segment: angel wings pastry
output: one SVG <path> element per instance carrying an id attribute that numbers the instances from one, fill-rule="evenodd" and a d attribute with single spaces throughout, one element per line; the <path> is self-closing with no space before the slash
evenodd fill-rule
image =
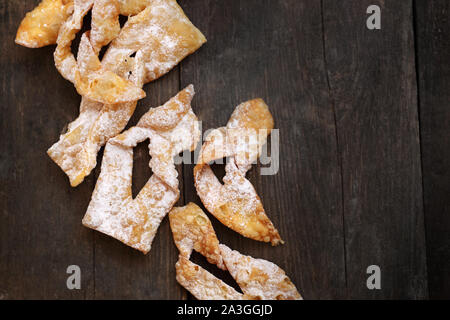
<path id="1" fill-rule="evenodd" d="M 97 152 L 105 145 L 100 174 L 82 222 L 84 226 L 108 235 L 145 254 L 150 251 L 153 239 L 163 218 L 169 213 L 170 225 L 179 256 L 176 266 L 176 280 L 198 299 L 303 299 L 282 268 L 269 261 L 245 255 L 220 243 L 208 217 L 197 205 L 190 203 L 184 207 L 173 208 L 180 195 L 174 157 L 184 150 L 194 150 L 200 139 L 200 126 L 190 104 L 195 93 L 191 84 L 160 107 L 152 108 L 142 116 L 137 125 L 123 132 L 137 105 L 137 101 L 145 97 L 144 85 L 166 74 L 187 56 L 193 53 L 206 42 L 204 35 L 191 23 L 175 0 L 42 0 L 38 6 L 26 14 L 18 29 L 15 43 L 31 48 L 56 45 L 53 57 L 57 69 L 63 78 L 71 82 L 81 97 L 79 116 L 47 151 L 48 155 L 67 175 L 73 188 L 83 182 L 97 164 Z M 195 187 L 204 206 L 223 224 L 246 237 L 276 245 L 284 242 L 266 214 L 261 201 L 250 181 L 246 179 L 246 173 L 260 156 L 267 138 L 275 124 L 268 107 L 262 99 L 253 99 L 237 106 L 226 125 L 210 132 L 202 146 L 194 172 Z M 149 140 L 150 167 L 154 173 L 135 198 L 132 193 L 133 149 L 137 144 Z M 208 262 L 230 273 L 239 287 L 238 291 L 190 260 L 193 249 L 203 255 Z M 211 161 L 227 158 L 223 183 L 216 177 L 210 166 Z M 91 29 L 82 34 L 76 55 L 72 50 L 73 43 L 90 12 Z M 120 15 L 129 17 L 122 28 L 119 22 Z"/>
<path id="2" fill-rule="evenodd" d="M 301 295 L 282 269 L 270 261 L 259 259 L 244 255 L 227 247 L 219 242 L 210 221 L 204 212 L 193 202 L 185 206 L 172 209 L 169 215 L 170 223 L 175 243 L 180 253 L 178 262 L 176 264 L 176 277 L 178 282 L 200 300 L 231 300 L 254 299 L 301 299 Z M 224 270 L 228 270 L 243 292 L 242 294 L 198 265 L 189 260 L 191 254 L 194 250 L 205 256 L 209 262 Z"/>
<path id="3" fill-rule="evenodd" d="M 174 162 L 174 156 L 185 150 L 193 150 L 201 136 L 197 119 L 190 106 L 195 90 L 191 84 L 162 106 L 148 111 L 140 120 L 136 126 L 109 140 L 106 146 L 102 162 L 101 172 L 96 184 L 89 206 L 82 222 L 86 226 L 111 236 L 136 249 L 146 253 L 150 250 L 152 241 L 160 223 L 178 199 L 179 195 L 177 173 Z M 132 179 L 133 147 L 146 139 L 150 139 L 149 152 L 152 158 L 149 164 L 152 170 L 153 174 L 134 200 L 131 191 Z"/>
<path id="4" fill-rule="evenodd" d="M 200 152 L 198 163 L 194 169 L 194 175 L 196 190 L 205 207 L 223 224 L 244 236 L 258 241 L 271 242 L 272 246 L 283 242 L 277 230 L 265 213 L 262 203 L 253 186 L 244 176 L 252 164 L 259 156 L 269 133 L 273 128 L 273 119 L 267 106 L 262 99 L 254 99 L 241 104 L 234 111 L 226 127 L 215 129 L 207 136 Z M 224 185 L 220 182 L 208 164 L 211 161 L 227 157 L 227 162 L 225 168 L 226 174 L 223 179 Z"/>
<path id="5" fill-rule="evenodd" d="M 99 150 L 108 140 L 121 132 L 125 127 L 134 111 L 141 92 L 141 88 L 145 83 L 152 81 L 168 72 L 185 57 L 198 49 L 206 40 L 199 30 L 191 23 L 175 0 L 154 0 L 146 2 L 147 7 L 136 15 L 131 16 L 109 46 L 101 62 L 97 61 L 97 51 L 111 36 L 93 41 L 95 28 L 93 24 L 91 32 L 84 37 L 88 40 L 81 43 L 76 61 L 68 50 L 59 50 L 58 47 L 71 48 L 68 44 L 63 45 L 60 39 L 65 31 L 75 27 L 61 27 L 57 50 L 64 53 L 55 53 L 55 60 L 60 60 L 60 71 L 75 82 L 78 90 L 82 95 L 79 117 L 68 126 L 68 131 L 60 136 L 60 140 L 48 150 L 48 154 L 68 176 L 72 186 L 78 186 L 96 165 L 97 154 Z M 111 22 L 110 27 L 106 25 L 98 26 L 97 30 L 110 30 L 110 36 L 116 33 L 115 23 Z M 78 16 L 82 16 L 88 7 L 89 2 L 85 2 L 78 10 Z M 119 7 L 126 5 L 127 10 L 131 10 L 131 1 L 121 1 Z M 104 1 L 94 2 L 92 22 L 95 23 L 94 15 L 96 6 Z M 136 5 L 143 2 L 134 1 Z"/>

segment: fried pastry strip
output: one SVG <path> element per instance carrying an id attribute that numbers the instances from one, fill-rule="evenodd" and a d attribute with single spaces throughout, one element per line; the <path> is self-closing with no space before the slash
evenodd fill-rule
<path id="1" fill-rule="evenodd" d="M 273 263 L 263 259 L 256 259 L 252 257 L 244 255 L 235 250 L 232 250 L 223 244 L 219 244 L 221 254 L 225 262 L 227 269 L 245 294 L 247 299 L 266 300 L 297 300 L 302 299 L 295 286 L 290 280 L 282 269 Z"/>
<path id="2" fill-rule="evenodd" d="M 15 42 L 20 45 L 31 48 L 38 48 L 50 45 L 56 44 L 58 33 L 62 25 L 70 16 L 73 12 L 73 8 L 74 0 L 42 0 L 38 6 L 26 14 L 19 27 L 16 36 Z M 138 14 L 148 6 L 152 0 L 96 0 L 92 12 L 92 40 L 94 49 L 98 53 L 101 47 L 106 45 L 117 36 L 120 31 L 120 27 L 118 18 L 119 14 L 129 16 Z"/>
<path id="3" fill-rule="evenodd" d="M 177 55 L 176 61 L 182 60 L 184 56 L 178 55 L 177 42 L 185 43 L 192 39 L 191 45 L 186 52 L 195 52 L 205 41 L 203 36 L 188 20 L 179 6 L 172 0 L 168 1 L 154 0 L 149 5 L 146 12 L 142 12 L 136 16 L 132 17 L 138 21 L 142 21 L 146 28 L 141 27 L 136 25 L 131 18 L 124 26 L 117 39 L 125 39 L 129 37 L 147 39 L 153 39 L 152 42 L 142 42 L 128 50 L 121 41 L 111 43 L 102 61 L 102 65 L 105 69 L 133 82 L 138 88 L 143 86 L 145 75 L 145 66 L 149 55 L 161 56 L 168 55 Z M 51 147 L 48 151 L 49 156 L 55 161 L 68 176 L 72 187 L 80 184 L 96 165 L 97 154 L 100 148 L 111 138 L 117 135 L 124 129 L 136 107 L 136 101 L 110 105 L 98 103 L 83 96 L 81 103 L 79 117 L 69 125 L 68 133 L 61 135 L 60 140 Z M 181 19 L 180 23 L 185 28 L 174 33 L 170 31 L 176 24 L 169 24 L 152 16 L 149 12 L 158 12 L 171 21 Z M 156 29 L 162 32 L 155 35 L 151 32 Z M 126 51 L 126 54 L 118 54 L 122 51 Z M 145 51 L 152 51 L 151 55 Z M 152 47 L 153 43 L 159 44 Z M 171 39 L 165 42 L 164 39 Z M 135 53 L 135 57 L 130 57 Z"/>
<path id="4" fill-rule="evenodd" d="M 94 0 L 75 0 L 74 5 L 74 12 L 70 18 L 66 21 L 60 29 L 57 41 L 57 47 L 54 53 L 55 64 L 58 70 L 64 78 L 74 83 L 79 94 L 92 100 L 107 104 L 111 104 L 134 101 L 145 97 L 145 92 L 138 87 L 102 66 L 95 53 L 95 49 L 88 53 L 86 42 L 79 45 L 86 51 L 84 55 L 79 56 L 79 60 L 85 58 L 89 60 L 89 64 L 84 69 L 84 73 L 80 72 L 79 64 L 83 64 L 84 61 L 76 61 L 71 51 L 71 44 L 76 34 L 82 27 L 83 18 L 94 4 Z M 95 41 L 96 46 L 100 45 Z"/>
<path id="5" fill-rule="evenodd" d="M 191 23 L 175 0 L 153 0 L 143 11 L 134 16 L 130 17 L 117 38 L 113 40 L 102 63 L 109 69 L 113 69 L 116 63 L 131 55 L 135 52 L 141 50 L 145 53 L 144 57 L 145 69 L 145 75 L 144 84 L 155 80 L 169 71 L 188 55 L 196 51 L 206 40 L 202 33 Z"/>
<path id="6" fill-rule="evenodd" d="M 221 269 L 226 270 L 219 248 L 219 243 L 214 230 L 210 221 L 204 212 L 195 203 L 190 203 L 183 207 L 174 208 L 169 214 L 170 224 L 175 243 L 181 255 L 188 259 L 189 259 L 193 249 L 207 258 L 208 262 L 216 265 Z"/>
<path id="7" fill-rule="evenodd" d="M 87 14 L 94 4 L 94 0 L 74 0 L 74 9 L 73 13 L 63 24 L 59 30 L 57 41 L 57 46 L 54 54 L 55 66 L 63 77 L 73 83 L 75 82 L 76 73 L 78 70 L 77 63 L 73 54 L 71 51 L 71 44 L 79 30 L 82 28 L 83 18 Z"/>
<path id="8" fill-rule="evenodd" d="M 75 86 L 79 94 L 84 97 L 88 98 L 92 100 L 108 104 L 115 104 L 139 100 L 145 96 L 145 92 L 131 82 L 111 71 L 105 70 L 96 55 L 89 39 L 89 32 L 86 32 L 81 39 L 77 58 L 79 71 L 75 74 Z"/>
<path id="9" fill-rule="evenodd" d="M 173 208 L 169 214 L 170 224 L 175 243 L 180 253 L 176 267 L 177 281 L 198 299 L 263 299 L 267 300 L 276 299 L 302 299 L 295 286 L 286 275 L 284 271 L 272 262 L 243 255 L 219 243 L 210 221 L 204 212 L 196 204 L 190 203 L 183 207 Z M 239 286 L 244 294 L 238 292 L 210 273 L 188 260 L 193 249 L 205 256 L 209 262 L 217 265 L 223 269 L 228 270 Z"/>
<path id="10" fill-rule="evenodd" d="M 282 242 L 278 232 L 266 215 L 261 201 L 252 184 L 244 177 L 251 165 L 259 156 L 263 145 L 273 127 L 273 119 L 264 100 L 256 99 L 244 103 L 238 106 L 233 113 L 226 127 L 214 130 L 208 135 L 200 153 L 198 163 L 194 169 L 195 186 L 198 194 L 205 207 L 220 221 L 225 225 L 244 236 L 258 241 L 271 242 L 272 246 Z M 208 164 L 209 162 L 224 157 L 229 157 L 225 167 L 226 174 L 223 179 L 224 184 L 221 184 Z"/>
<path id="11" fill-rule="evenodd" d="M 95 0 L 92 12 L 91 41 L 93 47 L 97 56 L 100 51 L 102 47 L 110 43 L 113 39 L 117 37 L 120 31 L 119 14 L 119 4 L 118 0 Z"/>
<path id="12" fill-rule="evenodd" d="M 193 150 L 198 142 L 200 134 L 197 119 L 190 106 L 194 93 L 193 85 L 190 85 L 171 99 L 163 106 L 153 109 L 142 117 L 136 126 L 109 140 L 106 146 L 102 162 L 101 171 L 88 208 L 82 222 L 86 226 L 111 236 L 136 249 L 146 253 L 150 250 L 152 242 L 161 221 L 179 198 L 177 174 L 174 162 L 174 156 L 186 149 Z M 152 158 L 149 164 L 152 170 L 153 174 L 134 200 L 132 196 L 131 189 L 132 182 L 133 148 L 139 143 L 150 138 L 149 151 Z M 165 128 L 151 125 L 160 121 L 170 124 Z"/>
<path id="13" fill-rule="evenodd" d="M 241 300 L 245 297 L 233 288 L 222 281 L 201 267 L 188 260 L 185 256 L 180 255 L 176 265 L 176 278 L 178 282 L 196 298 L 199 300 Z"/>
<path id="14" fill-rule="evenodd" d="M 16 35 L 15 42 L 20 45 L 31 48 L 38 48 L 50 45 L 55 44 L 57 39 L 59 30 L 61 26 L 73 12 L 73 0 L 42 0 L 38 6 L 26 14 L 19 27 Z"/>
<path id="15" fill-rule="evenodd" d="M 55 161 L 68 176 L 70 181 L 71 186 L 75 187 L 80 184 L 96 165 L 97 161 L 97 154 L 100 148 L 111 138 L 115 136 L 123 130 L 135 109 L 137 101 L 109 105 L 96 102 L 85 97 L 82 97 L 80 108 L 80 115 L 76 120 L 69 124 L 67 133 L 61 135 L 60 140 L 51 147 L 47 152 L 54 162 Z M 137 86 L 142 86 L 143 76 L 143 64 L 141 60 L 141 54 L 137 54 L 136 57 L 130 58 L 125 62 L 116 67 L 118 75 L 125 77 Z M 81 70 L 85 68 L 84 64 L 81 64 Z"/>

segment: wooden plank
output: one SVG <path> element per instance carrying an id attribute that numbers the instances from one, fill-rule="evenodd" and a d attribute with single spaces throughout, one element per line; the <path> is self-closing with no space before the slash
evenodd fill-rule
<path id="1" fill-rule="evenodd" d="M 328 92 L 322 46 L 321 9 L 319 1 L 271 1 L 267 0 L 229 1 L 186 0 L 180 2 L 187 14 L 207 37 L 208 43 L 196 54 L 184 61 L 181 67 L 181 87 L 193 82 L 197 93 L 193 103 L 194 110 L 202 121 L 204 130 L 225 125 L 234 108 L 241 102 L 257 97 L 262 97 L 270 107 L 275 120 L 275 126 L 280 129 L 281 152 L 279 172 L 273 176 L 259 176 L 259 169 L 254 168 L 248 176 L 262 198 L 267 213 L 286 242 L 283 246 L 275 247 L 244 238 L 222 225 L 210 216 L 220 241 L 243 253 L 270 260 L 284 268 L 306 299 L 345 297 L 345 281 L 340 171 L 337 154 L 334 120 Z M 185 200 L 200 203 L 193 186 L 192 166 L 185 165 Z"/>
<path id="2" fill-rule="evenodd" d="M 58 166 L 47 156 L 46 151 L 59 137 L 65 125 L 78 115 L 79 99 L 73 86 L 58 74 L 53 61 L 54 46 L 40 49 L 28 49 L 14 44 L 16 30 L 25 13 L 33 8 L 39 1 L 31 0 L 18 2 L 4 1 L 0 2 L 0 27 L 2 31 L 0 37 L 0 81 L 2 93 L 0 97 L 1 112 L 0 171 L 0 299 L 80 299 L 93 297 L 93 232 L 81 226 L 81 219 L 89 200 L 93 185 L 93 178 L 89 176 L 79 188 L 71 188 L 67 178 Z M 73 264 L 81 266 L 81 290 L 68 290 L 66 286 L 66 268 Z"/>
<path id="3" fill-rule="evenodd" d="M 287 244 L 275 248 L 243 238 L 211 218 L 221 241 L 241 252 L 273 261 L 284 268 L 306 298 L 427 298 L 427 289 L 415 65 L 412 23 L 412 3 L 408 1 L 382 1 L 382 30 L 370 31 L 365 28 L 366 8 L 374 1 L 329 1 L 262 0 L 179 0 L 188 16 L 207 36 L 208 43 L 168 75 L 146 87 L 148 97 L 140 103 L 129 125 L 135 124 L 148 107 L 160 105 L 189 83 L 194 83 L 197 93 L 192 106 L 206 129 L 224 125 L 237 103 L 256 97 L 263 97 L 271 108 L 281 137 L 280 170 L 275 176 L 261 176 L 257 165 L 248 175 L 263 200 L 267 212 Z M 53 63 L 53 47 L 31 50 L 13 44 L 15 32 L 25 13 L 37 4 L 39 0 L 29 0 L 18 3 L 0 2 L 1 94 L 0 190 L 0 299 L 41 298 L 83 299 L 88 298 L 184 299 L 188 294 L 176 283 L 174 268 L 177 256 L 167 219 L 162 224 L 149 254 L 145 256 L 113 239 L 82 227 L 81 220 L 87 207 L 95 181 L 93 174 L 79 187 L 71 189 L 65 175 L 44 153 L 56 140 L 66 124 L 78 115 L 79 98 L 71 84 L 60 77 Z M 449 180 L 447 167 L 448 151 L 448 58 L 448 3 L 443 1 L 416 1 L 420 111 L 430 290 L 431 298 L 450 297 L 449 279 L 448 202 Z M 147 147 L 141 143 L 135 150 L 134 192 L 149 178 Z M 200 203 L 193 186 L 192 165 L 179 166 L 182 195 L 179 206 L 191 200 Z M 382 272 L 382 291 L 366 289 L 366 267 L 372 264 L 380 265 Z M 82 273 L 82 290 L 66 289 L 66 267 L 72 264 L 80 265 Z"/>
<path id="4" fill-rule="evenodd" d="M 450 157 L 450 111 L 449 107 L 450 99 L 449 85 L 450 81 L 450 62 L 447 55 L 450 50 L 450 22 L 448 18 L 450 13 L 450 2 L 445 0 L 435 1 L 415 1 L 416 25 L 416 42 L 418 63 L 421 133 L 424 199 L 427 242 L 428 274 L 430 299 L 450 299 L 450 236 L 450 173 L 448 164 Z"/>
<path id="5" fill-rule="evenodd" d="M 336 115 L 338 138 L 338 146 L 343 168 L 343 187 L 345 222 L 347 278 L 349 298 L 396 298 L 407 299 L 427 297 L 427 289 L 420 153 L 412 13 L 412 1 L 350 1 L 345 5 L 339 0 L 323 1 L 324 32 L 325 50 L 330 84 Z M 381 6 L 381 30 L 369 30 L 366 26 L 366 9 L 373 4 Z M 369 290 L 366 286 L 366 267 L 377 264 L 381 269 L 381 290 Z"/>
<path id="6" fill-rule="evenodd" d="M 186 299 L 186 294 L 177 283 L 175 277 L 175 264 L 179 255 L 173 241 L 167 216 L 162 223 L 153 242 L 151 251 L 145 255 L 124 245 L 118 241 L 102 234 L 96 233 L 95 238 L 95 299 Z M 143 114 L 148 111 L 150 107 L 156 107 L 162 105 L 179 91 L 179 68 L 177 67 L 162 78 L 145 86 L 147 97 L 139 102 L 135 112 L 127 127 L 135 125 Z M 148 154 L 148 141 L 139 144 L 134 150 L 133 179 L 133 193 L 137 194 L 152 173 L 148 165 L 150 158 Z M 181 165 L 179 169 L 181 197 L 177 204 L 181 206 L 184 202 L 183 197 L 183 187 Z M 96 171 L 98 177 L 100 170 L 101 154 Z"/>

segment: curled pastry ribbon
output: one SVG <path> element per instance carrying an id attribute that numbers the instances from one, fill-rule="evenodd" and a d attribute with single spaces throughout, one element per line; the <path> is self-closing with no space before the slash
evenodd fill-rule
<path id="1" fill-rule="evenodd" d="M 236 107 L 226 127 L 213 130 L 206 138 L 201 150 L 197 164 L 194 169 L 194 176 L 196 189 L 199 196 L 206 209 L 214 215 L 223 224 L 244 236 L 258 241 L 271 242 L 272 246 L 283 242 L 277 230 L 266 215 L 262 203 L 253 186 L 244 176 L 259 156 L 269 133 L 273 128 L 273 119 L 267 106 L 261 98 L 245 102 Z M 223 179 L 224 185 L 220 182 L 208 164 L 209 162 L 227 157 L 225 168 L 226 174 Z"/>
<path id="2" fill-rule="evenodd" d="M 247 256 L 229 248 L 219 242 L 209 219 L 199 207 L 192 202 L 185 206 L 172 209 L 169 214 L 170 224 L 175 243 L 180 253 L 178 262 L 176 264 L 176 280 L 199 300 L 226 300 L 259 299 L 268 300 L 303 299 L 293 284 L 283 270 L 272 262 Z M 211 263 L 224 270 L 228 270 L 241 289 L 243 294 L 228 285 L 203 268 L 189 260 L 192 250 L 199 252 Z"/>
<path id="3" fill-rule="evenodd" d="M 200 31 L 191 23 L 175 0 L 157 0 L 136 2 L 132 5 L 131 1 L 119 1 L 119 8 L 131 14 L 137 14 L 130 17 L 118 34 L 116 24 L 117 7 L 106 1 L 75 0 L 73 13 L 60 29 L 55 54 L 55 61 L 58 69 L 63 76 L 76 84 L 77 89 L 82 95 L 79 118 L 69 124 L 67 133 L 61 135 L 59 140 L 47 152 L 68 176 L 72 186 L 78 186 L 96 165 L 98 151 L 111 138 L 117 135 L 124 129 L 136 107 L 137 101 L 142 95 L 141 88 L 145 83 L 155 80 L 169 71 L 188 55 L 196 51 L 206 40 Z M 84 15 L 93 7 L 92 30 L 83 36 L 76 61 L 70 50 L 71 41 L 80 28 Z M 97 57 L 98 49 L 114 37 L 100 64 Z M 100 10 L 107 5 L 112 9 L 108 11 Z"/>
<path id="4" fill-rule="evenodd" d="M 194 93 L 194 87 L 190 85 L 162 106 L 157 108 L 151 109 L 142 117 L 136 126 L 109 140 L 106 145 L 101 167 L 101 172 L 96 184 L 91 201 L 83 220 L 83 225 L 111 236 L 136 249 L 146 253 L 150 250 L 152 241 L 160 223 L 178 199 L 179 195 L 177 172 L 174 162 L 174 156 L 185 150 L 193 150 L 201 137 L 197 119 L 190 106 Z M 132 180 L 133 147 L 146 139 L 150 139 L 149 150 L 151 157 L 149 165 L 152 170 L 153 174 L 134 200 L 131 191 Z"/>

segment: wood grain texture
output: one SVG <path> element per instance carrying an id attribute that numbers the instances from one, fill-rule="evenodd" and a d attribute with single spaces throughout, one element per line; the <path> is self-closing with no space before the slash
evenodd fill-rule
<path id="1" fill-rule="evenodd" d="M 258 168 L 253 168 L 248 176 L 261 197 L 267 213 L 287 244 L 277 247 L 247 239 L 220 224 L 214 217 L 210 216 L 220 241 L 243 253 L 272 261 L 284 269 L 306 299 L 345 297 L 345 281 L 340 172 L 337 155 L 334 121 L 328 93 L 322 47 L 320 2 L 306 1 L 200 1 L 179 1 L 208 39 L 206 46 L 197 54 L 188 58 L 181 66 L 181 86 L 193 83 L 196 87 L 197 95 L 193 102 L 194 110 L 202 121 L 204 130 L 224 126 L 237 104 L 259 96 L 267 102 L 275 120 L 275 127 L 280 129 L 281 152 L 279 173 L 272 176 L 260 176 Z M 201 204 L 193 187 L 192 166 L 185 166 L 185 200 Z"/>
<path id="2" fill-rule="evenodd" d="M 450 294 L 450 196 L 450 172 L 449 168 L 450 150 L 450 92 L 449 88 L 450 78 L 450 60 L 448 54 L 450 50 L 450 2 L 445 0 L 429 2 L 420 0 L 415 2 L 416 24 L 416 31 L 420 108 L 421 138 L 423 171 L 424 205 L 425 209 L 429 286 L 430 298 L 437 299 L 450 299 Z"/>
<path id="3" fill-rule="evenodd" d="M 46 151 L 58 138 L 67 123 L 77 116 L 80 99 L 73 86 L 58 74 L 53 61 L 53 47 L 32 50 L 14 44 L 16 30 L 25 12 L 32 9 L 39 1 L 26 1 L 22 2 L 0 1 L 1 50 L 0 71 L 1 94 L 0 185 L 1 230 L 0 235 L 0 298 L 19 299 L 80 299 L 93 297 L 93 232 L 81 226 L 81 219 L 88 204 L 93 185 L 92 175 L 79 188 L 71 188 L 65 175 L 57 165 L 47 156 Z M 82 274 L 81 290 L 68 290 L 66 286 L 66 268 L 73 264 L 80 266 Z"/>
<path id="4" fill-rule="evenodd" d="M 280 134 L 280 166 L 277 175 L 260 176 L 261 163 L 247 174 L 262 199 L 267 213 L 287 244 L 276 247 L 244 238 L 210 216 L 220 241 L 243 253 L 272 261 L 284 269 L 306 299 L 356 298 L 361 299 L 416 299 L 429 297 L 434 298 L 450 298 L 449 189 L 449 134 L 448 87 L 450 71 L 449 57 L 449 4 L 447 0 L 415 0 L 415 18 L 412 0 L 314 0 L 178 0 L 188 17 L 206 36 L 209 42 L 161 79 L 144 87 L 148 97 L 140 102 L 128 126 L 133 126 L 150 107 L 158 107 L 191 82 L 195 87 L 193 110 L 203 122 L 203 131 L 225 125 L 234 108 L 241 102 L 260 96 L 269 106 Z M 12 1 L 0 0 L 0 109 L 0 299 L 193 299 L 175 280 L 175 264 L 178 252 L 174 245 L 167 218 L 161 224 L 149 255 L 144 255 L 111 238 L 82 226 L 81 221 L 89 202 L 100 168 L 102 151 L 95 171 L 78 188 L 70 188 L 66 175 L 44 153 L 57 139 L 67 124 L 77 116 L 80 99 L 72 85 L 59 75 L 53 63 L 54 46 L 40 49 L 28 49 L 13 44 L 16 30 L 25 13 L 34 7 L 40 0 Z M 148 147 L 142 142 L 134 149 L 133 192 L 137 193 L 150 176 Z M 201 204 L 192 181 L 193 165 L 178 166 L 181 195 L 178 206 L 191 201 Z M 367 6 L 378 3 L 382 10 L 382 30 L 371 31 L 366 28 Z M 82 272 L 82 290 L 66 289 L 66 267 L 72 264 L 80 265 Z M 366 268 L 373 264 L 380 265 L 382 273 L 382 290 L 368 290 Z M 234 286 L 232 277 L 209 266 L 210 270 Z M 205 266 L 205 260 L 194 254 L 193 260 Z M 218 175 L 223 175 L 223 165 L 213 167 Z"/>
<path id="5" fill-rule="evenodd" d="M 324 41 L 330 88 L 336 115 L 338 146 L 342 167 L 346 249 L 347 279 L 349 298 L 385 298 L 418 299 L 427 297 L 427 289 L 424 229 L 416 81 L 414 58 L 414 45 L 411 1 L 351 1 L 351 5 L 342 5 L 342 1 L 323 0 Z M 382 273 L 381 290 L 368 290 L 366 286 L 366 268 L 371 265 L 379 265 Z M 381 7 L 381 30 L 370 30 L 366 28 L 366 8 L 374 3 Z"/>

